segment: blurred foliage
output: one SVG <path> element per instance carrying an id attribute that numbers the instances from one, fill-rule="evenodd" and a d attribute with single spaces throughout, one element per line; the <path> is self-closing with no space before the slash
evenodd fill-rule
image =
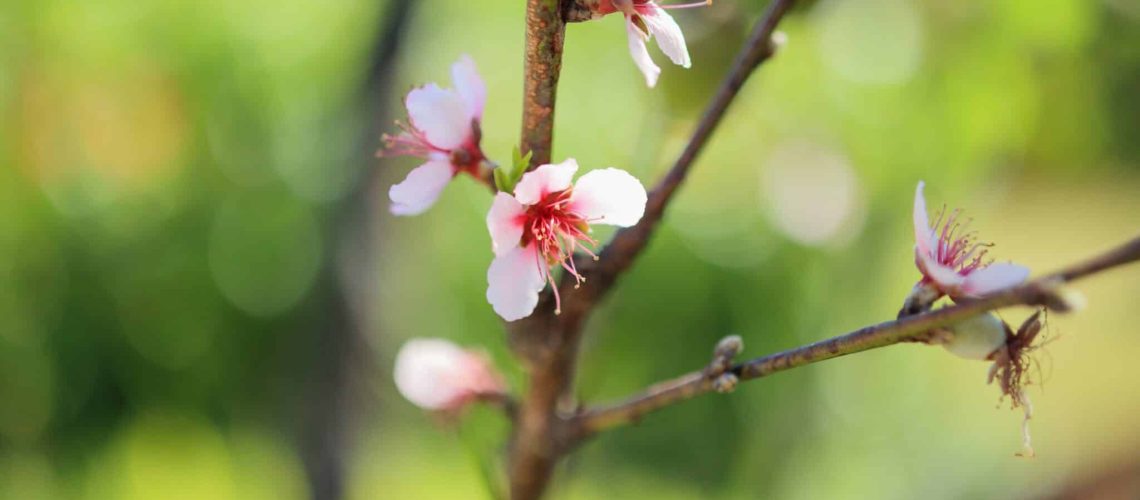
<path id="1" fill-rule="evenodd" d="M 411 220 L 387 217 L 382 194 L 415 163 L 404 159 L 379 162 L 358 150 L 361 130 L 395 118 L 371 116 L 359 100 L 387 2 L 40 0 L 0 5 L 0 371 L 0 498 L 298 498 L 309 494 L 298 439 L 328 323 L 335 289 L 319 285 L 321 272 L 339 264 L 367 347 L 368 366 L 354 372 L 354 435 L 348 440 L 350 497 L 483 497 L 481 472 L 462 442 L 485 460 L 503 452 L 505 426 L 482 413 L 464 426 L 462 440 L 398 398 L 387 374 L 396 346 L 412 336 L 442 336 L 486 349 L 519 388 L 522 381 L 483 293 L 490 255 L 484 222 L 487 190 L 471 182 L 456 182 L 431 212 Z M 910 204 L 915 182 L 926 179 L 931 204 L 964 207 L 1000 259 L 1013 259 L 1043 272 L 1135 234 L 1140 208 L 1140 7 L 1127 0 L 980 1 L 822 0 L 801 5 L 782 25 L 789 42 L 749 83 L 703 156 L 652 245 L 589 325 L 577 391 L 586 402 L 612 398 L 703 365 L 715 341 L 730 332 L 744 336 L 747 356 L 761 355 L 891 317 L 916 277 L 910 254 Z M 846 358 L 746 385 L 731 397 L 706 396 L 595 440 L 569 460 L 553 493 L 556 498 L 837 497 L 915 498 L 1034 497 L 1140 457 L 1137 314 L 1140 283 L 1132 269 L 1082 284 L 1092 304 L 1083 315 L 1050 318 L 1044 390 L 1033 390 L 1037 460 L 1017 460 L 1019 414 L 994 410 L 998 392 L 984 385 L 985 365 L 958 360 L 935 348 L 903 346 Z M 575 156 L 584 168 L 620 166 L 650 184 L 677 152 L 765 2 L 722 0 L 708 8 L 674 11 L 688 38 L 695 65 L 682 71 L 652 49 L 664 71 L 658 89 L 647 90 L 630 60 L 620 18 L 568 26 L 554 157 Z M 447 80 L 447 67 L 461 52 L 474 56 L 489 86 L 483 149 L 500 163 L 510 160 L 520 114 L 522 2 L 418 1 L 396 66 L 383 68 L 396 84 L 384 102 L 394 108 L 411 84 Z M 378 234 L 365 266 L 343 268 L 342 239 Z M 370 192 L 372 209 L 344 227 L 332 223 L 355 188 Z"/>

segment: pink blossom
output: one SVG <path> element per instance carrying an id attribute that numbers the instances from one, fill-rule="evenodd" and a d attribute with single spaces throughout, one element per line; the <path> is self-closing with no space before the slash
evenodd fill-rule
<path id="1" fill-rule="evenodd" d="M 409 123 L 396 123 L 403 131 L 394 136 L 384 134 L 385 148 L 379 154 L 385 156 L 414 156 L 426 159 L 425 163 L 411 171 L 404 181 L 390 188 L 391 212 L 396 215 L 417 215 L 430 208 L 451 179 L 463 171 L 479 179 L 486 158 L 480 148 L 481 130 L 480 126 L 486 97 L 486 88 L 477 71 L 473 59 L 463 55 L 451 68 L 454 90 L 441 88 L 433 83 L 416 88 L 408 93 L 405 100 Z"/>
<path id="2" fill-rule="evenodd" d="M 919 182 L 916 189 L 914 211 L 915 246 L 916 264 L 923 276 L 916 288 L 925 286 L 936 290 L 936 297 L 945 294 L 954 299 L 982 296 L 1021 283 L 1029 276 L 1029 270 L 1025 267 L 1010 263 L 995 263 L 985 260 L 990 244 L 977 241 L 976 232 L 968 230 L 969 221 L 960 222 L 958 210 L 946 214 L 945 209 L 935 221 L 933 227 L 929 221 L 923 191 L 925 183 Z"/>
<path id="3" fill-rule="evenodd" d="M 647 198 L 644 188 L 638 180 L 623 170 L 611 168 L 590 171 L 572 185 L 572 179 L 579 166 L 573 158 L 558 164 L 547 164 L 525 174 L 515 188 L 514 195 L 502 192 L 496 194 L 487 221 L 495 257 L 487 273 L 488 284 L 487 299 L 497 313 L 509 322 L 529 316 L 537 305 L 538 295 L 548 282 L 553 283 L 552 268 L 560 266 L 580 282 L 584 279 L 574 266 L 573 255 L 578 248 L 593 257 L 592 248 L 597 243 L 589 236 L 591 224 L 605 224 L 626 227 L 636 224 L 643 215 Z M 556 312 L 560 312 L 560 298 L 555 285 Z"/>
<path id="4" fill-rule="evenodd" d="M 466 350 L 447 340 L 435 338 L 411 339 L 402 346 L 395 361 L 394 380 L 399 392 L 412 403 L 427 410 L 453 412 L 478 399 L 501 396 L 505 393 L 505 385 L 501 377 L 483 353 Z"/>
<path id="5" fill-rule="evenodd" d="M 672 62 L 685 68 L 691 67 L 691 61 L 682 31 L 671 16 L 667 13 L 666 9 L 698 7 L 708 5 L 712 0 L 678 5 L 660 5 L 652 0 L 600 0 L 595 10 L 599 16 L 619 11 L 625 16 L 629 47 L 634 62 L 645 76 L 647 85 L 651 87 L 655 86 L 661 70 L 651 59 L 646 44 L 651 37 L 656 36 L 658 46 Z"/>

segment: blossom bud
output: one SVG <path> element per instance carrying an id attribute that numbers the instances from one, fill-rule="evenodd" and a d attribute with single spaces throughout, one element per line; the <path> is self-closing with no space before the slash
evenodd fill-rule
<path id="1" fill-rule="evenodd" d="M 960 357 L 968 359 L 985 360 L 1007 343 L 1008 328 L 1002 320 L 992 313 L 984 313 L 962 321 L 946 328 L 952 335 L 943 344 L 946 350 Z"/>
<path id="2" fill-rule="evenodd" d="M 724 373 L 715 379 L 714 378 L 712 386 L 715 392 L 724 394 L 733 392 L 736 388 L 739 382 L 739 378 L 733 373 L 729 372 L 730 373 Z"/>
<path id="3" fill-rule="evenodd" d="M 716 377 L 724 373 L 730 369 L 734 358 L 743 348 L 743 343 L 742 338 L 738 335 L 730 335 L 719 341 L 714 350 L 713 358 L 706 370 L 707 377 Z"/>
<path id="4" fill-rule="evenodd" d="M 480 398 L 502 395 L 506 389 L 502 379 L 485 355 L 477 352 L 466 350 L 447 340 L 431 338 L 411 339 L 401 347 L 395 362 L 394 379 L 399 392 L 412 403 L 426 410 L 457 411 L 467 404 Z"/>

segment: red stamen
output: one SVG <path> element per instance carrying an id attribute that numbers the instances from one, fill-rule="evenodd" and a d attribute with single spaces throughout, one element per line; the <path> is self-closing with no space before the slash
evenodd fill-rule
<path id="1" fill-rule="evenodd" d="M 588 220 L 580 215 L 567 209 L 571 199 L 571 189 L 559 192 L 546 194 L 540 201 L 527 209 L 522 245 L 534 242 L 540 256 L 543 273 L 554 289 L 556 304 L 556 312 L 560 312 L 560 298 L 557 285 L 553 279 L 552 270 L 556 265 L 575 278 L 577 288 L 586 278 L 579 272 L 574 261 L 574 254 L 579 249 L 596 259 L 596 255 L 591 248 L 598 243 L 587 235 Z"/>

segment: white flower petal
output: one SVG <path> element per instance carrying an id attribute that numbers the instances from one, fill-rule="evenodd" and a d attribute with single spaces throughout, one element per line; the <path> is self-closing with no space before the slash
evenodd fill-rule
<path id="1" fill-rule="evenodd" d="M 655 86 L 661 71 L 661 70 L 652 60 L 646 46 L 647 35 L 641 32 L 639 28 L 634 24 L 628 15 L 626 21 L 629 49 L 632 57 L 636 65 L 645 77 L 647 86 L 651 88 Z"/>
<path id="2" fill-rule="evenodd" d="M 526 247 L 514 246 L 509 251 L 495 257 L 487 271 L 488 287 L 486 296 L 494 311 L 507 321 L 514 321 L 529 316 L 537 305 L 539 292 L 546 286 L 545 268 L 546 264 L 539 256 L 535 244 Z"/>
<path id="3" fill-rule="evenodd" d="M 448 183 L 454 177 L 454 170 L 448 161 L 432 160 L 412 170 L 402 182 L 392 186 L 389 190 L 389 196 L 392 203 L 390 209 L 391 213 L 402 216 L 415 215 L 422 213 L 432 206 Z"/>
<path id="4" fill-rule="evenodd" d="M 399 392 L 412 403 L 422 408 L 436 410 L 448 408 L 467 396 L 469 390 L 463 382 L 464 378 L 463 369 L 466 364 L 465 358 L 470 355 L 454 343 L 441 339 L 413 339 L 403 345 L 396 357 L 394 371 L 394 381 Z"/>
<path id="5" fill-rule="evenodd" d="M 456 90 L 466 103 L 470 119 L 481 120 L 486 99 L 486 87 L 477 70 L 474 60 L 469 55 L 463 55 L 451 68 L 452 79 Z"/>
<path id="6" fill-rule="evenodd" d="M 1028 278 L 1030 271 L 1026 267 L 1010 263 L 996 263 L 975 271 L 967 276 L 961 286 L 962 292 L 973 297 L 987 294 L 1020 284 Z"/>
<path id="7" fill-rule="evenodd" d="M 953 269 L 939 263 L 929 254 L 916 251 L 920 269 L 924 275 L 931 279 L 934 283 L 935 287 L 944 292 L 950 292 L 956 290 L 963 283 L 964 278 Z"/>
<path id="8" fill-rule="evenodd" d="M 608 168 L 591 171 L 582 176 L 575 184 L 570 210 L 584 217 L 591 224 L 607 224 L 627 227 L 635 224 L 642 218 L 647 200 L 647 194 L 640 181 L 626 171 L 614 168 Z"/>
<path id="9" fill-rule="evenodd" d="M 641 15 L 652 36 L 656 37 L 659 48 L 676 64 L 686 68 L 691 67 L 691 61 L 682 31 L 675 21 L 665 10 L 654 4 L 650 4 L 642 10 Z"/>
<path id="10" fill-rule="evenodd" d="M 518 246 L 523 234 L 526 208 L 510 195 L 500 191 L 495 196 L 491 207 L 486 218 L 487 227 L 491 236 L 493 253 L 500 255 Z"/>
<path id="11" fill-rule="evenodd" d="M 471 119 L 466 101 L 456 92 L 442 89 L 433 83 L 411 90 L 405 99 L 405 103 L 412 126 L 423 133 L 432 146 L 445 150 L 452 150 L 463 144 L 471 133 Z"/>
<path id="12" fill-rule="evenodd" d="M 563 191 L 571 187 L 573 177 L 578 168 L 577 161 L 571 158 L 561 163 L 555 164 L 544 164 L 534 170 L 523 175 L 520 181 L 515 187 L 514 193 L 516 200 L 524 205 L 533 205 L 539 201 L 548 194 Z"/>
<path id="13" fill-rule="evenodd" d="M 916 248 L 919 253 L 929 255 L 933 255 L 933 246 L 934 232 L 930 226 L 926 204 L 923 192 L 924 188 L 924 182 L 920 180 L 916 188 L 913 215 Z"/>

